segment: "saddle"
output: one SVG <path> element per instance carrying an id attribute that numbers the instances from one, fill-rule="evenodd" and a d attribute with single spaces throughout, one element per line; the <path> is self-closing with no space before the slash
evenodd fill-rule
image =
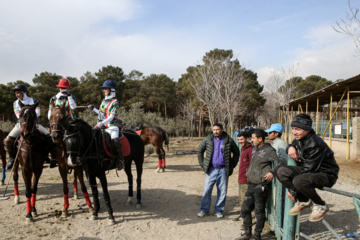
<path id="1" fill-rule="evenodd" d="M 99 139 L 99 146 L 101 146 L 103 147 L 99 149 L 103 149 L 103 156 L 112 157 L 113 157 L 112 153 L 112 149 L 111 138 L 109 134 L 104 130 L 101 130 L 101 133 Z M 119 137 L 123 147 L 123 156 L 125 157 L 130 155 L 130 145 L 128 140 L 125 135 L 121 132 L 119 132 Z"/>

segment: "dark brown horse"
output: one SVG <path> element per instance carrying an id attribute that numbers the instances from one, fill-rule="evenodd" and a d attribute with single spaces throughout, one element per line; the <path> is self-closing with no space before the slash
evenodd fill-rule
<path id="1" fill-rule="evenodd" d="M 36 206 L 35 208 L 36 200 L 37 186 L 43 169 L 43 165 L 48 154 L 48 149 L 43 146 L 47 146 L 46 140 L 40 132 L 36 129 L 37 119 L 35 110 L 38 104 L 37 100 L 34 105 L 23 105 L 20 101 L 19 104 L 21 107 L 20 117 L 21 135 L 21 140 L 19 146 L 18 162 L 15 158 L 15 163 L 13 169 L 14 173 L 13 177 L 15 190 L 15 204 L 19 204 L 18 177 L 18 172 L 19 162 L 22 167 L 22 175 L 25 183 L 26 193 L 25 192 L 27 202 L 26 207 L 26 223 L 33 221 L 33 215 L 37 216 Z"/>
<path id="2" fill-rule="evenodd" d="M 2 176 L 1 180 L 0 185 L 4 185 L 4 183 L 6 176 L 6 152 L 4 148 L 4 144 L 3 142 L 7 134 L 8 133 L 4 133 L 1 129 L 0 132 L 0 154 L 2 162 Z"/>
<path id="3" fill-rule="evenodd" d="M 103 191 L 104 200 L 109 214 L 108 221 L 109 224 L 114 224 L 115 222 L 114 216 L 107 184 L 106 172 L 117 167 L 113 163 L 112 158 L 105 156 L 104 151 L 103 143 L 99 143 L 102 138 L 99 130 L 93 130 L 85 121 L 78 119 L 73 124 L 69 124 L 65 137 L 65 143 L 68 155 L 68 161 L 70 161 L 74 164 L 83 165 L 89 181 L 92 191 L 94 207 L 94 211 L 91 216 L 90 220 L 94 220 L 98 218 L 98 213 L 100 209 L 100 203 L 98 193 L 96 178 L 100 179 L 100 181 Z M 141 207 L 141 187 L 144 156 L 144 144 L 142 140 L 134 131 L 129 130 L 125 130 L 122 132 L 124 136 L 123 140 L 127 139 L 128 143 L 127 144 L 123 144 L 125 172 L 127 176 L 129 185 L 127 204 L 130 204 L 133 196 L 133 176 L 131 172 L 132 161 L 136 164 L 137 177 L 136 181 L 137 185 L 137 208 Z"/>
<path id="4" fill-rule="evenodd" d="M 165 152 L 163 148 L 163 144 L 167 145 L 167 149 L 169 152 L 169 139 L 167 134 L 165 130 L 164 130 L 160 127 L 145 127 L 140 130 L 136 131 L 140 136 L 142 139 L 144 143 L 144 145 L 152 144 L 158 157 L 158 167 L 155 172 L 163 172 L 166 166 L 165 159 Z"/>
<path id="5" fill-rule="evenodd" d="M 84 181 L 83 172 L 83 167 L 74 165 L 69 165 L 66 160 L 67 156 L 66 149 L 64 143 L 64 134 L 68 126 L 68 119 L 66 115 L 65 108 L 66 101 L 65 100 L 61 106 L 55 106 L 53 101 L 51 102 L 52 108 L 50 119 L 50 126 L 52 134 L 52 139 L 56 146 L 56 159 L 59 167 L 59 171 L 63 182 L 64 202 L 64 208 L 62 211 L 62 216 L 68 216 L 68 211 L 69 205 L 68 194 L 69 192 L 67 175 L 70 169 L 74 170 L 74 198 L 77 199 L 78 198 L 77 191 L 77 177 L 80 183 L 82 192 L 87 204 L 89 208 L 89 212 L 92 212 L 94 210 L 91 203 Z"/>

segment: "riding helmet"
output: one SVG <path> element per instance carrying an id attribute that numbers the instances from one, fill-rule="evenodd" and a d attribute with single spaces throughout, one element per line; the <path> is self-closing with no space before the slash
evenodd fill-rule
<path id="1" fill-rule="evenodd" d="M 14 91 L 19 91 L 24 92 L 28 95 L 29 95 L 27 86 L 22 84 L 19 84 L 17 85 L 13 88 L 11 89 Z"/>
<path id="2" fill-rule="evenodd" d="M 116 89 L 116 83 L 112 80 L 106 80 L 100 88 L 111 88 Z"/>
<path id="3" fill-rule="evenodd" d="M 61 88 L 70 88 L 70 83 L 68 79 L 64 78 L 60 79 L 58 86 L 57 84 L 56 87 Z"/>

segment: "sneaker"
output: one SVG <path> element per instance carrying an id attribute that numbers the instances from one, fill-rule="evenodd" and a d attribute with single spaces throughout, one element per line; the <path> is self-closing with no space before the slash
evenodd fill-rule
<path id="1" fill-rule="evenodd" d="M 311 222 L 315 222 L 320 221 L 324 218 L 325 213 L 329 211 L 327 204 L 323 205 L 314 204 L 313 209 L 312 207 L 312 212 L 309 218 L 310 223 Z"/>
<path id="2" fill-rule="evenodd" d="M 217 217 L 218 218 L 222 218 L 225 216 L 220 212 L 216 212 L 218 213 L 214 213 Z"/>
<path id="3" fill-rule="evenodd" d="M 197 216 L 201 218 L 205 216 L 207 216 L 207 214 L 202 211 L 198 213 Z"/>
<path id="4" fill-rule="evenodd" d="M 289 215 L 294 216 L 295 216 L 301 213 L 302 210 L 306 208 L 311 206 L 312 204 L 312 200 L 311 202 L 310 198 L 308 202 L 301 202 L 297 201 L 294 206 L 294 207 L 290 209 L 289 214 Z"/>
<path id="5" fill-rule="evenodd" d="M 253 235 L 251 233 L 250 235 L 244 234 L 245 235 L 241 235 L 241 237 L 236 239 L 237 240 L 248 240 L 252 239 Z"/>
<path id="6" fill-rule="evenodd" d="M 255 232 L 253 236 L 253 239 L 256 240 L 261 240 L 261 233 L 259 233 Z"/>

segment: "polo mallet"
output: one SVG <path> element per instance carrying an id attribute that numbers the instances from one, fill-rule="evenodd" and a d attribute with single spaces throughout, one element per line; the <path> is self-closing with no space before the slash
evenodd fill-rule
<path id="1" fill-rule="evenodd" d="M 23 139 L 21 139 L 20 145 L 15 158 L 13 167 L 12 167 L 10 175 L 6 186 L 2 197 L 0 197 L 0 200 L 6 200 L 10 198 L 11 197 L 5 197 L 6 192 L 11 178 L 13 171 L 13 169 L 15 165 L 18 158 L 19 153 L 22 145 Z"/>

